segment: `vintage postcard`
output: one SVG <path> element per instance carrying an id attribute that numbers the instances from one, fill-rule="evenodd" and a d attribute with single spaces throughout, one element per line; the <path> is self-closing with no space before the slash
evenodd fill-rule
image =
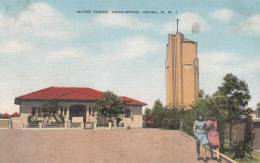
<path id="1" fill-rule="evenodd" d="M 260 9 L 260 0 L 212 0 L 208 1 L 198 0 L 126 0 L 122 1 L 111 0 L 0 0 L 0 163 L 143 163 L 243 162 L 260 162 Z"/>

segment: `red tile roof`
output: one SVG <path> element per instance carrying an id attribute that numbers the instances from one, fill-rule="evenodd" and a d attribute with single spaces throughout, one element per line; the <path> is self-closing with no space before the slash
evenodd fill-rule
<path id="1" fill-rule="evenodd" d="M 104 92 L 89 88 L 69 87 L 51 87 L 37 91 L 15 98 L 15 103 L 20 105 L 20 101 L 46 100 L 51 100 L 70 101 L 96 101 L 100 99 L 104 96 Z M 145 103 L 125 96 L 121 97 L 125 103 L 130 106 L 142 106 L 146 105 Z"/>
<path id="2" fill-rule="evenodd" d="M 130 98 L 125 96 L 122 96 L 123 101 L 128 105 L 143 105 L 141 106 L 148 105 L 144 103 L 135 99 Z"/>

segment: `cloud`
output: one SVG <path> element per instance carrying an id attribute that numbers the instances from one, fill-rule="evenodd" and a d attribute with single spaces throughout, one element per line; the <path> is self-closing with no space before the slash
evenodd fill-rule
<path id="1" fill-rule="evenodd" d="M 179 17 L 179 31 L 185 33 L 194 33 L 202 31 L 204 31 L 208 30 L 208 26 L 206 22 L 199 14 L 190 12 L 187 12 L 179 14 L 178 19 Z M 161 31 L 162 34 L 169 33 L 175 33 L 176 29 L 176 22 L 172 21 L 166 23 L 162 26 Z"/>
<path id="2" fill-rule="evenodd" d="M 144 36 L 140 35 L 139 36 L 135 36 L 127 38 L 118 41 L 113 43 L 113 45 L 109 44 L 105 45 L 102 49 L 103 49 L 103 53 L 107 58 L 103 60 L 110 62 L 120 61 L 124 60 L 135 59 L 148 55 L 160 53 L 163 48 L 163 47 L 160 42 L 156 41 Z M 115 48 L 110 48 L 112 47 L 117 47 Z M 105 55 L 108 54 L 110 55 Z"/>
<path id="3" fill-rule="evenodd" d="M 215 19 L 221 22 L 229 22 L 232 18 L 234 15 L 233 11 L 232 11 L 228 9 L 222 9 L 218 10 L 212 13 L 211 16 Z"/>
<path id="4" fill-rule="evenodd" d="M 70 28 L 70 22 L 64 18 L 62 14 L 57 10 L 53 8 L 46 3 L 31 3 L 26 9 L 15 15 L 6 15 L 2 14 L 0 17 L 0 27 L 2 34 L 21 35 L 25 34 L 35 36 L 39 38 L 48 39 L 59 39 L 59 40 L 73 37 L 77 34 Z"/>
<path id="5" fill-rule="evenodd" d="M 251 16 L 241 24 L 239 29 L 239 33 L 243 35 L 248 35 L 260 37 L 260 14 L 255 15 Z"/>
<path id="6" fill-rule="evenodd" d="M 158 41 L 142 35 L 137 35 L 130 37 L 117 40 L 116 40 L 112 42 L 107 42 L 99 44 L 99 48 L 97 49 L 92 47 L 87 49 L 81 49 L 79 57 L 86 56 L 87 60 L 91 60 L 94 65 L 100 64 L 101 65 L 111 64 L 124 63 L 130 63 L 127 61 L 134 61 L 138 59 L 142 59 L 141 60 L 145 57 L 149 56 L 154 57 L 158 54 L 159 54 L 163 53 L 165 49 L 163 45 Z M 52 56 L 50 54 L 50 52 L 48 56 Z"/>
<path id="7" fill-rule="evenodd" d="M 251 107 L 255 107 L 255 104 L 259 101 L 260 97 L 260 91 L 259 86 L 260 78 L 256 76 L 260 76 L 260 71 L 259 67 L 260 63 L 260 57 L 258 56 L 251 57 L 247 56 L 243 56 L 239 54 L 224 52 L 207 52 L 200 54 L 200 80 L 200 84 L 201 88 L 205 90 L 208 93 L 213 93 L 217 90 L 217 86 L 221 85 L 222 80 L 226 73 L 232 73 L 236 75 L 246 81 L 249 85 L 250 92 L 252 97 L 250 104 Z"/>
<path id="8" fill-rule="evenodd" d="M 18 106 L 14 106 L 13 104 L 14 102 L 14 98 L 16 94 L 15 95 L 15 90 L 13 89 L 6 88 L 0 87 L 0 91 L 6 93 L 1 93 L 0 96 L 1 99 L 0 104 L 0 110 L 1 108 L 0 112 L 2 113 L 9 112 L 9 113 L 18 112 Z M 11 106 L 13 107 L 10 107 Z"/>
<path id="9" fill-rule="evenodd" d="M 95 18 L 95 22 L 106 26 L 117 28 L 124 28 L 138 30 L 142 29 L 146 29 L 150 27 L 151 25 L 151 24 L 146 22 L 142 22 L 136 18 L 128 15 L 118 14 L 108 13 L 110 14 L 100 14 L 96 17 Z"/>
<path id="10" fill-rule="evenodd" d="M 136 36 L 125 38 L 122 40 L 118 40 L 111 43 L 106 42 L 106 43 L 102 45 L 101 44 L 99 49 L 93 50 L 95 49 L 89 49 L 83 48 L 80 49 L 71 47 L 58 50 L 50 50 L 44 55 L 49 59 L 55 60 L 58 59 L 77 59 L 82 57 L 86 57 L 91 60 L 96 60 L 103 63 L 103 64 L 107 63 L 120 61 L 139 58 L 148 55 L 154 54 L 161 53 L 164 48 L 161 44 L 161 43 L 157 41 L 141 35 L 136 35 Z M 98 54 L 98 57 L 97 55 L 93 54 Z"/>
<path id="11" fill-rule="evenodd" d="M 16 39 L 12 40 L 5 40 L 0 42 L 1 46 L 0 47 L 0 56 L 13 55 L 17 55 L 26 54 L 31 52 L 33 48 L 32 44 L 25 41 L 23 40 Z"/>
<path id="12" fill-rule="evenodd" d="M 121 48 L 119 53 L 121 53 L 122 57 L 127 58 L 142 56 L 147 54 L 156 53 L 160 50 L 161 46 L 160 45 L 157 41 L 155 41 L 143 36 L 138 36 L 131 38 L 127 39 L 123 42 L 121 43 L 119 47 Z"/>
<path id="13" fill-rule="evenodd" d="M 77 49 L 73 48 L 63 48 L 65 49 L 56 50 L 47 52 L 46 56 L 48 57 L 46 58 L 53 59 L 74 59 L 79 58 L 85 55 L 83 52 Z"/>

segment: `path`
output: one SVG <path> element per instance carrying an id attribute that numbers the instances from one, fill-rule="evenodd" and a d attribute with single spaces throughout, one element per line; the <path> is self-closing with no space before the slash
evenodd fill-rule
<path id="1" fill-rule="evenodd" d="M 12 131 L 4 130 L 0 130 L 0 162 L 11 163 L 79 163 L 83 162 L 102 163 L 104 162 L 109 163 L 183 163 L 196 163 L 195 146 L 193 141 L 176 131 L 153 129 L 142 129 L 120 130 L 78 130 L 80 129 L 60 130 L 18 129 Z"/>

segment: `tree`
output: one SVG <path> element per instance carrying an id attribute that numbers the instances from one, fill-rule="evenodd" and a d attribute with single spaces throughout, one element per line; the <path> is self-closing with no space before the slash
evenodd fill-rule
<path id="1" fill-rule="evenodd" d="M 199 92 L 199 99 L 203 98 L 205 95 L 205 91 L 202 89 L 200 89 Z"/>
<path id="2" fill-rule="evenodd" d="M 154 103 L 153 108 L 153 110 L 157 110 L 164 109 L 164 107 L 162 103 L 158 98 Z"/>
<path id="3" fill-rule="evenodd" d="M 61 107 L 58 103 L 59 102 L 53 101 L 48 101 L 41 106 L 34 108 L 33 109 L 32 118 L 31 116 L 28 120 L 32 122 L 30 123 L 37 123 L 42 121 L 43 118 L 43 122 L 48 123 L 50 122 L 50 119 L 54 119 L 55 120 L 54 123 L 59 124 L 65 123 L 64 122 L 64 117 L 59 111 Z"/>
<path id="4" fill-rule="evenodd" d="M 126 108 L 125 104 L 122 99 L 112 92 L 109 91 L 104 93 L 104 97 L 101 99 L 97 101 L 98 109 L 99 112 L 103 115 L 109 118 L 110 121 L 112 121 L 112 118 L 115 118 L 117 122 L 118 123 L 121 117 L 119 116 L 121 116 L 127 112 L 127 108 Z"/>
<path id="5" fill-rule="evenodd" d="M 229 142 L 231 147 L 232 139 L 232 120 L 237 119 L 242 114 L 248 114 L 247 108 L 245 107 L 249 104 L 248 103 L 251 98 L 248 87 L 248 84 L 243 80 L 239 79 L 234 75 L 231 73 L 227 73 L 223 79 L 223 83 L 219 86 L 217 91 L 214 95 L 216 103 L 220 113 L 227 118 L 226 119 L 226 120 L 229 124 L 229 133 L 230 137 Z"/>
<path id="6" fill-rule="evenodd" d="M 156 127 L 162 127 L 162 122 L 166 115 L 166 107 L 165 109 L 162 103 L 158 98 L 154 103 L 153 108 L 152 106 L 153 114 L 153 115 L 155 119 L 155 123 Z"/>
<path id="7" fill-rule="evenodd" d="M 145 116 L 151 116 L 153 113 L 152 109 L 148 108 L 145 108 Z"/>

